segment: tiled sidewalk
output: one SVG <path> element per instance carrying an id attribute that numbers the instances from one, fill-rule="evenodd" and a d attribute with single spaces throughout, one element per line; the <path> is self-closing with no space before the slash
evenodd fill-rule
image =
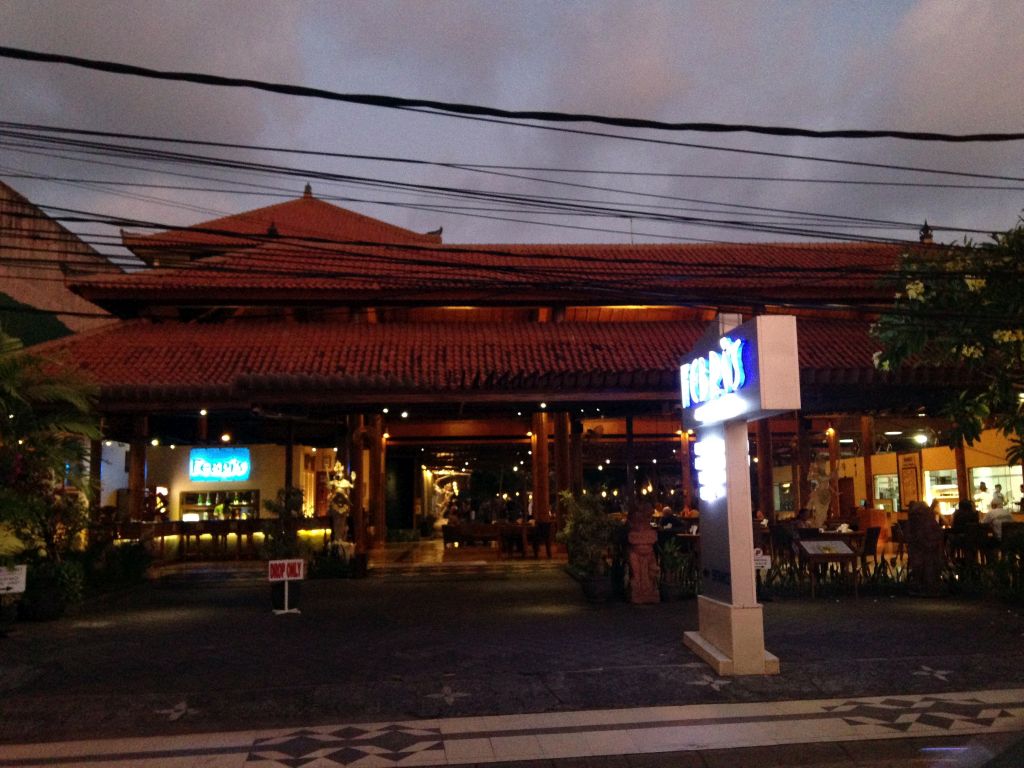
<path id="1" fill-rule="evenodd" d="M 891 741 L 897 738 L 932 740 L 915 746 L 925 759 L 944 756 L 943 765 L 964 747 L 948 746 L 944 739 L 1024 731 L 1024 688 L 931 695 L 679 706 L 336 725 L 272 731 L 200 734 L 166 737 L 6 746 L 0 764 L 5 768 L 36 766 L 208 766 L 212 768 L 304 766 L 311 768 L 470 765 L 538 761 L 543 765 L 560 765 L 560 761 L 609 756 L 637 756 L 673 753 L 679 765 L 708 763 L 703 754 L 725 749 L 772 748 L 811 744 L 830 745 L 837 761 L 835 745 L 842 742 Z M 851 764 L 861 761 L 849 752 Z M 821 760 L 830 751 L 818 750 Z M 860 753 L 870 759 L 870 748 Z"/>

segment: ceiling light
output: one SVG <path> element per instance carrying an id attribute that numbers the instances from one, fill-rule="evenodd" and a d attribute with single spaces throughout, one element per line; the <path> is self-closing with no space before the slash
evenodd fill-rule
<path id="1" fill-rule="evenodd" d="M 226 432 L 221 435 L 220 440 L 225 443 L 230 442 L 232 438 L 231 434 Z"/>
<path id="2" fill-rule="evenodd" d="M 928 440 L 928 436 L 922 433 L 914 436 L 914 441 L 919 444 L 923 445 L 927 444 Z"/>
<path id="3" fill-rule="evenodd" d="M 153 447 L 157 447 L 160 443 L 158 438 L 153 438 L 150 442 L 150 443 Z"/>
<path id="4" fill-rule="evenodd" d="M 883 432 L 887 436 L 898 436 L 903 434 L 903 432 L 898 430 L 893 430 L 895 431 L 889 431 Z"/>

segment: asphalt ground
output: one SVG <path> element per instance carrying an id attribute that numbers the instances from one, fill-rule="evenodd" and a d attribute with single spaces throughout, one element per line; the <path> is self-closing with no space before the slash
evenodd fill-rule
<path id="1" fill-rule="evenodd" d="M 781 658 L 780 676 L 719 678 L 681 643 L 683 632 L 697 628 L 696 600 L 637 607 L 621 601 L 592 605 L 558 565 L 541 562 L 502 567 L 419 570 L 351 579 L 304 582 L 299 615 L 273 615 L 268 587 L 258 572 L 176 574 L 88 604 L 75 615 L 50 623 L 17 623 L 0 643 L 0 744 L 291 727 L 337 723 L 695 704 L 920 694 L 1019 687 L 1024 679 L 1024 616 L 998 601 L 877 596 L 779 599 L 764 605 L 766 648 Z M 570 764 L 605 766 L 642 764 L 623 756 Z M 811 764 L 768 760 L 751 752 L 749 765 Z M 900 757 L 913 739 L 895 746 L 894 764 L 909 764 Z"/>

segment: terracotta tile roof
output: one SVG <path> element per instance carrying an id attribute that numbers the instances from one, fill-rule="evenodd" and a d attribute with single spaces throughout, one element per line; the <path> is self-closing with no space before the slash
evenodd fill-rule
<path id="1" fill-rule="evenodd" d="M 47 351 L 64 353 L 101 384 L 105 403 L 180 402 L 200 396 L 219 396 L 244 404 L 250 398 L 275 395 L 294 397 L 298 393 L 425 393 L 450 398 L 454 392 L 469 397 L 557 390 L 569 397 L 613 390 L 655 392 L 669 398 L 678 386 L 678 362 L 703 332 L 706 325 L 696 320 L 684 322 L 600 323 L 459 323 L 389 324 L 246 322 L 207 324 L 124 322 L 114 329 L 82 335 L 48 345 Z M 802 376 L 808 381 L 827 382 L 841 373 L 845 382 L 880 382 L 870 357 L 878 345 L 871 341 L 866 323 L 801 318 L 798 322 Z"/>
<path id="2" fill-rule="evenodd" d="M 189 251 L 210 254 L 241 247 L 248 248 L 262 243 L 272 228 L 279 238 L 308 238 L 342 242 L 441 244 L 440 234 L 421 234 L 339 207 L 307 194 L 298 199 L 204 222 L 183 229 L 145 234 L 122 232 L 122 240 L 125 246 L 147 261 L 162 251 Z"/>
<path id="3" fill-rule="evenodd" d="M 892 291 L 879 282 L 892 271 L 901 247 L 860 243 L 679 245 L 675 244 L 608 245 L 382 246 L 338 246 L 309 242 L 265 244 L 247 251 L 230 253 L 175 269 L 150 270 L 114 278 L 96 277 L 79 281 L 75 287 L 84 296 L 114 304 L 133 301 L 173 303 L 186 296 L 194 301 L 204 296 L 243 303 L 270 293 L 300 303 L 305 300 L 442 301 L 444 296 L 489 296 L 492 304 L 510 294 L 614 300 L 648 304 L 687 300 L 765 302 L 808 299 L 846 301 L 888 301 Z"/>

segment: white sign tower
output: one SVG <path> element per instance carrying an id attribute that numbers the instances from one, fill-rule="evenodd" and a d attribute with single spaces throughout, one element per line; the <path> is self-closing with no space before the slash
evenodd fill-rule
<path id="1" fill-rule="evenodd" d="M 699 631 L 685 633 L 683 642 L 722 675 L 778 674 L 779 659 L 765 650 L 762 608 L 756 598 L 747 422 L 800 408 L 796 321 L 792 316 L 760 316 L 742 324 L 740 315 L 722 314 L 682 364 L 680 369 L 684 425 L 697 431 L 697 441 L 693 447 L 700 502 L 702 594 L 698 597 Z"/>

